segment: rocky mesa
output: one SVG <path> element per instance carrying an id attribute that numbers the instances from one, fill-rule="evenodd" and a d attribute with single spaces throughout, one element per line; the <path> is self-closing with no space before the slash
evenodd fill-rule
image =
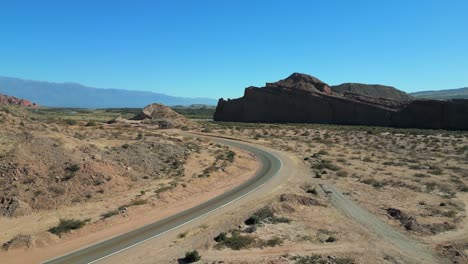
<path id="1" fill-rule="evenodd" d="M 375 85 L 355 84 L 344 84 L 332 87 L 311 75 L 295 73 L 285 79 L 274 83 L 267 83 L 265 87 L 247 87 L 242 98 L 230 100 L 220 99 L 213 120 L 220 121 L 249 122 L 310 123 L 383 126 L 406 128 L 445 129 L 462 130 L 468 130 L 468 100 L 458 99 L 444 101 L 415 99 L 392 87 Z"/>

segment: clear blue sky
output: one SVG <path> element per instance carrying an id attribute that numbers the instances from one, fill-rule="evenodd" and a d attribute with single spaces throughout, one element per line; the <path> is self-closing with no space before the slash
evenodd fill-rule
<path id="1" fill-rule="evenodd" d="M 39 80 L 77 82 L 91 86 L 155 91 L 178 96 L 223 98 L 241 96 L 245 87 L 252 85 L 258 86 L 287 77 L 291 72 L 301 72 L 313 75 L 330 84 L 346 82 L 380 83 L 395 86 L 406 91 L 468 87 L 468 1 L 399 0 L 385 1 L 332 0 L 286 1 L 256 1 L 252 0 L 218 1 L 190 0 L 152 1 L 82 0 L 78 1 L 16 0 L 3 2 L 0 6 L 0 75 Z"/>

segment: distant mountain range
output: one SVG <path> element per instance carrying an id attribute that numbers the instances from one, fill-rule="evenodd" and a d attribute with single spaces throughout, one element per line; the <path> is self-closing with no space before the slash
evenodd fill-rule
<path id="1" fill-rule="evenodd" d="M 418 98 L 437 99 L 441 100 L 450 99 L 468 99 L 468 87 L 464 87 L 466 88 L 452 89 L 433 91 L 424 91 L 412 93 L 409 94 L 412 96 Z"/>
<path id="2" fill-rule="evenodd" d="M 0 76 L 0 94 L 4 94 L 26 99 L 36 103 L 42 106 L 55 107 L 92 108 L 140 108 L 152 103 L 159 103 L 170 106 L 181 105 L 186 106 L 194 104 L 212 105 L 216 105 L 217 100 L 208 98 L 190 98 L 170 96 L 164 94 L 151 92 L 116 89 L 107 89 L 88 87 L 80 84 L 72 83 L 54 83 L 50 82 L 26 80 Z"/>

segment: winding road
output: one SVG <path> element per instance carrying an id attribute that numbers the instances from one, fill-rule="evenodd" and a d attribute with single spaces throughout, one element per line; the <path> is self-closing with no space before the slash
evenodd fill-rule
<path id="1" fill-rule="evenodd" d="M 248 151 L 254 155 L 260 160 L 262 166 L 255 176 L 241 185 L 227 192 L 204 203 L 164 219 L 122 235 L 113 238 L 79 250 L 58 258 L 45 262 L 47 264 L 57 264 L 61 263 L 76 264 L 95 263 L 103 259 L 162 235 L 172 230 L 196 220 L 208 214 L 226 206 L 240 199 L 261 187 L 274 177 L 279 172 L 282 167 L 282 162 L 277 156 L 262 149 L 238 142 L 225 139 L 217 138 L 212 139 L 220 143 Z"/>
<path id="2" fill-rule="evenodd" d="M 214 141 L 250 152 L 260 160 L 262 166 L 255 176 L 241 185 L 227 192 L 204 203 L 164 219 L 130 232 L 79 250 L 58 258 L 45 262 L 47 264 L 65 263 L 69 264 L 94 263 L 140 244 L 146 241 L 157 237 L 177 228 L 190 223 L 230 204 L 257 190 L 275 177 L 281 170 L 295 171 L 294 165 L 283 165 L 281 158 L 259 147 L 233 140 L 221 138 L 210 138 Z M 379 238 L 393 245 L 400 253 L 407 263 L 443 263 L 443 261 L 437 258 L 427 246 L 416 240 L 398 231 L 352 201 L 329 182 L 319 180 L 319 184 L 328 198 L 335 208 L 364 227 Z"/>

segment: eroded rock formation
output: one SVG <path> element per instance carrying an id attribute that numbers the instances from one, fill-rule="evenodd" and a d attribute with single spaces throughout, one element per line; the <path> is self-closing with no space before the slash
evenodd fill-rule
<path id="1" fill-rule="evenodd" d="M 29 100 L 21 99 L 11 96 L 0 94 L 0 105 L 17 105 L 27 107 L 37 107 L 37 104 L 30 101 Z"/>
<path id="2" fill-rule="evenodd" d="M 189 120 L 183 116 L 179 114 L 170 108 L 161 104 L 152 104 L 143 108 L 142 112 L 135 116 L 132 120 L 140 120 L 153 123 L 157 123 L 160 127 L 165 129 L 169 128 L 186 126 L 190 126 L 194 125 L 192 121 Z"/>
<path id="3" fill-rule="evenodd" d="M 275 83 L 267 83 L 264 88 L 250 87 L 246 88 L 243 98 L 231 100 L 219 100 L 214 117 L 216 121 L 298 123 L 313 123 L 355 125 L 386 126 L 410 128 L 453 129 L 468 130 L 468 100 L 451 100 L 447 101 L 425 100 L 394 100 L 377 96 L 368 96 L 349 92 L 339 93 L 335 92 L 325 83 L 309 75 L 296 73 L 285 79 Z"/>

